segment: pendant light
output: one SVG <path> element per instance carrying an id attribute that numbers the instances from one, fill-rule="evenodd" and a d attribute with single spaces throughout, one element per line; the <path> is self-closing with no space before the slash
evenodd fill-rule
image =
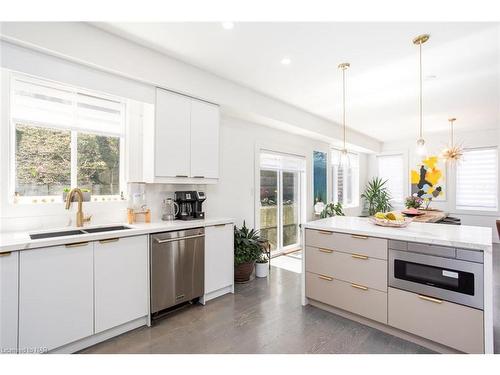
<path id="1" fill-rule="evenodd" d="M 454 143 L 454 121 L 456 121 L 456 118 L 449 118 L 448 120 L 450 124 L 450 139 L 449 146 L 442 151 L 442 156 L 445 160 L 447 164 L 452 165 L 456 164 L 461 158 L 463 154 L 463 149 L 461 145 L 456 146 Z"/>
<path id="2" fill-rule="evenodd" d="M 346 93 L 345 76 L 346 70 L 350 67 L 350 63 L 345 62 L 338 65 L 338 68 L 342 70 L 342 81 L 343 89 L 342 93 L 343 103 L 343 147 L 341 151 L 340 150 L 339 166 L 343 168 L 348 168 L 350 163 L 348 153 L 346 146 L 346 106 L 345 101 Z"/>
<path id="3" fill-rule="evenodd" d="M 419 137 L 417 140 L 417 146 L 416 150 L 417 154 L 421 156 L 425 156 L 426 152 L 425 141 L 423 137 L 423 105 L 422 82 L 422 44 L 428 41 L 430 35 L 426 34 L 422 34 L 413 39 L 413 43 L 419 47 L 419 108 Z"/>

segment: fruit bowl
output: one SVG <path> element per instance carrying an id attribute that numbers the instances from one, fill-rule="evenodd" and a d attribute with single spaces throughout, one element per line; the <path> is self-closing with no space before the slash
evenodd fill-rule
<path id="1" fill-rule="evenodd" d="M 407 218 L 407 217 L 402 220 L 395 220 L 383 219 L 374 217 L 370 217 L 370 221 L 376 225 L 387 227 L 397 227 L 399 228 L 406 227 L 414 220 L 411 218 Z"/>

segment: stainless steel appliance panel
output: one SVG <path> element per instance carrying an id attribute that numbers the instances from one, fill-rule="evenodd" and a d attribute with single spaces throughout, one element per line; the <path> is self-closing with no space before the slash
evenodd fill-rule
<path id="1" fill-rule="evenodd" d="M 151 236 L 151 312 L 155 313 L 178 304 L 192 300 L 204 294 L 204 228 L 196 228 L 187 230 L 155 234 Z"/>
<path id="2" fill-rule="evenodd" d="M 483 264 L 460 260 L 409 252 L 389 249 L 389 286 L 395 287 L 401 289 L 465 305 L 480 309 L 483 309 Z M 473 274 L 474 280 L 474 288 L 473 295 L 466 294 L 451 290 L 444 289 L 437 286 L 428 285 L 395 277 L 395 260 L 413 263 L 417 265 L 428 266 L 443 268 L 443 274 L 455 274 L 446 270 L 454 270 Z"/>

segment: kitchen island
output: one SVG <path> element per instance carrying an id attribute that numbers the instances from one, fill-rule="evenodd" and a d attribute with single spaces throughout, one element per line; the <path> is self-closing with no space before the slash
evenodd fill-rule
<path id="1" fill-rule="evenodd" d="M 303 303 L 315 306 L 414 342 L 440 352 L 493 353 L 492 278 L 492 234 L 490 228 L 412 222 L 407 228 L 393 228 L 377 226 L 370 222 L 368 218 L 350 217 L 334 217 L 310 222 L 304 225 L 305 245 L 303 268 Z"/>

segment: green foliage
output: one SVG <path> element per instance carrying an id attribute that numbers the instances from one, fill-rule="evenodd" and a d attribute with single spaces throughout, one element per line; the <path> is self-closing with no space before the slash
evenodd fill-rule
<path id="1" fill-rule="evenodd" d="M 342 204 L 339 202 L 335 204 L 332 202 L 326 205 L 320 215 L 320 218 L 324 218 L 336 216 L 345 216 L 344 212 L 343 211 Z"/>
<path id="2" fill-rule="evenodd" d="M 261 258 L 263 251 L 263 244 L 264 240 L 260 237 L 259 231 L 247 228 L 245 221 L 242 227 L 238 229 L 235 225 L 234 232 L 234 260 L 235 266 L 245 263 L 254 262 Z"/>
<path id="3" fill-rule="evenodd" d="M 373 215 L 377 212 L 385 212 L 390 211 L 392 207 L 390 203 L 391 196 L 386 186 L 387 180 L 383 180 L 379 177 L 375 177 L 369 181 L 366 187 L 364 193 L 360 196 L 365 199 L 365 203 L 368 209 L 369 215 Z"/>

